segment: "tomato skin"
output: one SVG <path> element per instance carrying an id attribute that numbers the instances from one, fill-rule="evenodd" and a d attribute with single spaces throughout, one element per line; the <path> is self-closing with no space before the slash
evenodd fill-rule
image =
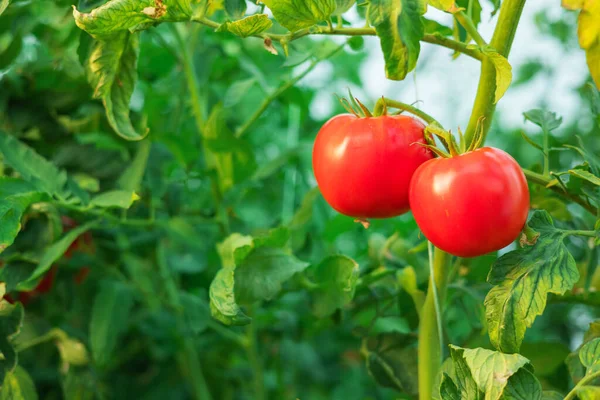
<path id="1" fill-rule="evenodd" d="M 426 162 L 415 172 L 410 188 L 410 204 L 416 222 L 427 239 L 440 249 L 459 257 L 475 257 L 504 248 L 515 240 L 519 235 L 526 222 L 529 208 L 529 192 L 526 179 L 517 162 L 507 153 L 499 149 L 486 147 L 451 158 L 439 158 Z"/>
<path id="2" fill-rule="evenodd" d="M 313 154 L 313 168 L 316 180 L 325 199 L 334 209 L 342 214 L 358 218 L 385 218 L 399 215 L 409 211 L 409 184 L 415 170 L 423 163 L 433 157 L 431 151 L 415 143 L 426 143 L 424 137 L 424 125 L 417 120 L 407 116 L 387 116 L 360 118 L 350 114 L 342 114 L 332 118 L 321 128 L 314 143 Z"/>

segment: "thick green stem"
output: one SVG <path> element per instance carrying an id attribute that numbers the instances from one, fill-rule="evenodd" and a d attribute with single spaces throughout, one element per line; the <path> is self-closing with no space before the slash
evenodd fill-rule
<path id="1" fill-rule="evenodd" d="M 480 117 L 484 117 L 483 126 L 483 137 L 485 137 L 491 125 L 495 107 L 494 103 L 496 86 L 495 79 L 495 69 L 493 63 L 488 59 L 484 57 L 482 63 L 480 79 L 476 97 L 470 119 L 465 133 L 465 137 L 468 144 L 472 141 L 476 130 L 478 121 Z M 501 6 L 499 19 L 490 44 L 498 53 L 505 57 L 508 57 L 523 8 L 526 0 L 505 0 Z"/>
<path id="2" fill-rule="evenodd" d="M 435 249 L 433 259 L 433 279 L 430 279 L 429 286 L 424 306 L 421 312 L 421 317 L 419 331 L 418 356 L 419 394 L 419 400 L 431 400 L 433 397 L 435 380 L 441 368 L 442 362 L 442 350 L 439 346 L 443 339 L 440 336 L 438 322 L 442 317 L 437 315 L 436 304 L 436 293 L 440 306 L 444 302 L 451 259 L 451 255 L 438 249 Z M 435 281 L 435 289 L 433 285 Z"/>
<path id="3" fill-rule="evenodd" d="M 455 17 L 458 21 L 465 29 L 471 36 L 479 46 L 483 47 L 487 46 L 486 41 L 482 38 L 477 29 L 474 23 L 470 17 L 465 13 L 462 10 L 454 14 Z"/>

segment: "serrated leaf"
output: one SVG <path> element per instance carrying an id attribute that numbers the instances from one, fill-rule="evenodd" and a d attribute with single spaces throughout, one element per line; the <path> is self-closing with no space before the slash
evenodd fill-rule
<path id="1" fill-rule="evenodd" d="M 133 203 L 135 201 L 139 199 L 139 196 L 134 192 L 130 190 L 113 190 L 98 195 L 92 198 L 89 205 L 92 207 L 107 208 L 116 208 L 129 209 Z"/>
<path id="2" fill-rule="evenodd" d="M 439 393 L 442 400 L 463 400 L 459 391 L 457 387 L 449 376 L 444 372 L 441 383 Z"/>
<path id="3" fill-rule="evenodd" d="M 343 307 L 352 301 L 355 292 L 359 271 L 358 264 L 353 260 L 347 257 L 340 255 L 335 255 L 325 259 L 313 269 L 314 281 L 319 287 L 313 291 L 313 309 L 315 314 L 319 317 L 324 317 L 329 315 L 339 308 Z"/>
<path id="4" fill-rule="evenodd" d="M 502 393 L 501 400 L 542 400 L 542 390 L 541 385 L 533 373 L 527 368 L 522 368 L 509 378 L 506 386 Z"/>
<path id="5" fill-rule="evenodd" d="M 540 127 L 543 131 L 548 133 L 556 129 L 561 125 L 563 120 L 562 117 L 558 117 L 556 113 L 544 110 L 538 109 L 533 109 L 523 113 L 525 119 L 526 119 Z"/>
<path id="6" fill-rule="evenodd" d="M 121 31 L 94 41 L 90 49 L 90 53 L 84 66 L 87 78 L 94 91 L 94 97 L 102 100 L 105 108 L 108 121 L 117 134 L 127 140 L 142 140 L 147 133 L 139 134 L 133 126 L 129 116 L 129 104 L 137 79 L 137 62 L 139 51 L 139 33 L 133 34 L 127 31 Z"/>
<path id="7" fill-rule="evenodd" d="M 0 131 L 0 152 L 3 156 L 3 162 L 8 165 L 20 174 L 21 178 L 31 183 L 37 188 L 52 195 L 62 195 L 67 181 L 67 176 L 65 171 L 60 170 L 53 164 L 41 156 L 30 147 L 4 132 Z"/>
<path id="8" fill-rule="evenodd" d="M 583 342 L 575 351 L 569 354 L 565 361 L 571 377 L 574 383 L 578 383 L 582 379 L 586 373 L 586 367 L 582 363 L 579 354 L 579 352 L 587 343 L 592 341 L 597 338 L 600 338 L 600 320 L 598 320 L 590 323 L 589 329 L 587 331 L 584 335 Z"/>
<path id="9" fill-rule="evenodd" d="M 244 38 L 259 34 L 271 28 L 273 23 L 266 14 L 257 14 L 255 15 L 249 16 L 243 19 L 232 22 L 226 22 L 220 25 L 217 31 L 220 32 L 227 31 L 237 36 Z"/>
<path id="10" fill-rule="evenodd" d="M 34 289 L 38 282 L 38 281 L 67 250 L 76 239 L 90 229 L 97 225 L 98 221 L 92 221 L 75 228 L 66 233 L 62 238 L 47 248 L 42 255 L 36 268 L 27 279 L 20 283 L 17 287 L 20 290 L 30 290 Z"/>
<path id="11" fill-rule="evenodd" d="M 409 346 L 410 342 L 406 335 L 392 334 L 383 334 L 367 339 L 367 346 L 368 353 L 366 362 L 369 373 L 376 381 L 380 386 L 389 387 L 401 392 L 414 395 L 418 391 L 417 376 L 417 354 L 415 346 Z"/>
<path id="12" fill-rule="evenodd" d="M 13 243 L 21 228 L 21 219 L 24 213 L 31 204 L 43 201 L 48 200 L 49 196 L 38 190 L 32 185 L 19 179 L 0 177 L 0 254 Z"/>
<path id="13" fill-rule="evenodd" d="M 497 103 L 503 96 L 510 85 L 512 80 L 512 67 L 506 58 L 492 49 L 483 49 L 483 52 L 493 64 L 496 72 L 495 76 L 496 82 L 496 86 L 494 103 Z"/>
<path id="14" fill-rule="evenodd" d="M 4 381 L 6 377 L 13 371 L 17 365 L 18 358 L 12 340 L 19 334 L 23 321 L 24 313 L 23 306 L 19 303 L 13 305 L 4 299 L 0 299 L 0 351 L 3 356 L 0 360 L 0 381 Z M 4 283 L 2 283 L 3 290 L 4 290 Z"/>
<path id="15" fill-rule="evenodd" d="M 458 394 L 458 398 L 462 400 L 483 400 L 484 393 L 478 388 L 471 371 L 464 357 L 465 349 L 454 346 L 450 346 L 450 354 L 452 362 L 453 375 L 452 379 L 449 375 L 444 374 L 440 388 L 440 395 L 442 395 L 442 400 L 453 400 Z M 449 396 L 444 398 L 444 395 Z"/>
<path id="16" fill-rule="evenodd" d="M 251 304 L 259 300 L 270 300 L 281 290 L 281 285 L 295 274 L 305 269 L 309 264 L 299 260 L 292 255 L 287 245 L 289 238 L 289 232 L 283 228 L 271 230 L 268 235 L 254 238 L 237 234 L 230 235 L 224 242 L 218 245 L 218 251 L 221 258 L 223 267 L 217 274 L 211 283 L 209 292 L 211 312 L 214 318 L 228 325 L 242 325 L 250 323 L 251 319 L 241 311 L 240 304 Z"/>
<path id="17" fill-rule="evenodd" d="M 26 371 L 18 365 L 14 371 L 6 375 L 3 381 L 1 390 L 0 391 L 0 400 L 37 400 L 38 398 L 34 382 Z"/>
<path id="18" fill-rule="evenodd" d="M 272 12 L 276 20 L 283 26 L 292 32 L 315 25 L 319 22 L 327 20 L 336 9 L 336 4 L 335 0 L 261 0 Z"/>
<path id="19" fill-rule="evenodd" d="M 81 13 L 74 7 L 73 14 L 78 27 L 96 37 L 103 37 L 120 31 L 135 30 L 151 26 L 156 23 L 168 21 L 174 22 L 179 21 L 186 21 L 190 19 L 192 12 L 190 1 L 168 0 L 112 0 L 88 13 Z"/>
<path id="20" fill-rule="evenodd" d="M 92 354 L 97 366 L 101 368 L 106 366 L 113 356 L 113 352 L 117 346 L 119 338 L 127 329 L 129 316 L 133 303 L 133 294 L 130 288 L 122 283 L 113 281 L 106 281 L 102 285 L 94 301 L 89 329 L 90 329 L 90 344 Z"/>
<path id="21" fill-rule="evenodd" d="M 563 294 L 575 284 L 580 277 L 575 261 L 563 243 L 564 233 L 554 227 L 552 219 L 546 211 L 535 211 L 529 221 L 529 227 L 540 234 L 535 244 L 505 254 L 495 261 L 488 276 L 488 282 L 494 285 L 486 297 L 485 302 L 489 333 L 492 344 L 501 351 L 509 353 L 518 351 L 524 336 L 526 328 L 531 326 L 536 316 L 541 314 L 545 308 L 547 293 Z"/>
<path id="22" fill-rule="evenodd" d="M 570 175 L 572 175 L 585 180 L 595 185 L 600 186 L 600 178 L 594 175 L 590 172 L 582 169 L 572 169 L 568 171 Z"/>
<path id="23" fill-rule="evenodd" d="M 420 51 L 420 41 L 424 34 L 424 27 L 421 18 L 426 9 L 426 3 L 422 0 L 400 0 L 396 2 L 385 0 L 372 0 L 369 6 L 369 18 L 371 23 L 375 28 L 380 41 L 382 50 L 384 54 L 386 75 L 388 79 L 403 80 L 409 72 L 415 68 Z"/>

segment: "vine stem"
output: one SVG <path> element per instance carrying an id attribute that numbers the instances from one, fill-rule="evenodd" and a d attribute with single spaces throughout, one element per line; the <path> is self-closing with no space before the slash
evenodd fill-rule
<path id="1" fill-rule="evenodd" d="M 557 186 L 553 186 L 549 187 L 547 186 L 551 181 L 551 179 L 543 175 L 527 169 L 522 169 L 526 177 L 530 182 L 543 186 L 567 199 L 572 201 L 580 205 L 589 212 L 595 216 L 598 215 L 598 210 L 593 206 L 580 197 L 576 196 L 564 191 L 561 187 Z"/>
<path id="2" fill-rule="evenodd" d="M 264 374 L 262 362 L 258 348 L 256 326 L 256 321 L 252 321 L 246 328 L 246 349 L 252 369 L 254 375 L 253 379 L 255 394 L 254 400 L 267 400 L 264 384 Z"/>
<path id="3" fill-rule="evenodd" d="M 465 134 L 465 138 L 468 144 L 472 141 L 476 131 L 479 119 L 484 116 L 483 127 L 483 139 L 484 139 L 491 125 L 496 106 L 494 102 L 496 86 L 496 77 L 495 68 L 492 62 L 485 56 L 482 61 L 481 72 L 477 93 L 469 122 Z M 526 0 L 505 0 L 502 4 L 500 11 L 499 19 L 490 44 L 499 54 L 507 58 L 509 54 L 524 5 Z"/>
<path id="4" fill-rule="evenodd" d="M 454 14 L 455 17 L 458 21 L 465 29 L 471 36 L 479 46 L 484 47 L 488 45 L 486 41 L 482 38 L 477 29 L 474 23 L 470 17 L 462 11 L 460 11 Z"/>
<path id="5" fill-rule="evenodd" d="M 434 298 L 434 290 L 438 289 L 440 304 L 443 304 L 447 283 L 448 273 L 451 256 L 436 247 L 434 251 L 434 279 L 430 281 L 429 287 L 421 315 L 418 350 L 419 396 L 419 400 L 432 400 L 434 391 L 434 385 L 441 369 L 442 361 L 439 332 L 437 328 L 437 315 Z M 490 127 L 495 108 L 494 99 L 496 86 L 495 81 L 495 70 L 491 61 L 483 57 L 478 89 L 467 129 L 465 133 L 465 141 L 469 145 L 475 136 L 480 117 L 485 117 L 482 133 L 481 142 L 482 144 Z M 501 7 L 499 19 L 492 38 L 491 44 L 503 57 L 508 57 L 524 5 L 525 0 L 504 0 Z"/>
<path id="6" fill-rule="evenodd" d="M 385 107 L 395 108 L 401 110 L 406 111 L 424 120 L 429 124 L 435 123 L 441 126 L 433 117 L 421 110 L 411 105 L 400 102 L 387 98 L 382 98 L 377 101 L 374 110 L 374 115 L 380 115 Z"/>
<path id="7" fill-rule="evenodd" d="M 341 27 L 317 26 L 304 29 L 291 33 L 286 34 L 264 33 L 257 34 L 252 36 L 264 39 L 269 38 L 274 41 L 282 42 L 286 43 L 310 35 L 330 35 L 353 36 L 376 36 L 377 34 L 375 29 L 371 27 L 354 28 L 350 27 Z M 484 56 L 480 50 L 471 48 L 465 44 L 445 37 L 439 34 L 425 34 L 421 40 L 423 42 L 438 45 L 464 54 L 479 61 L 483 60 Z M 192 21 L 206 26 L 215 29 L 219 28 L 221 24 L 204 17 L 192 19 Z"/>
<path id="8" fill-rule="evenodd" d="M 565 400 L 572 400 L 576 398 L 577 396 L 577 389 L 587 384 L 588 383 L 592 382 L 596 379 L 600 378 L 600 371 L 591 374 L 581 379 L 577 384 L 567 395 L 564 399 Z"/>

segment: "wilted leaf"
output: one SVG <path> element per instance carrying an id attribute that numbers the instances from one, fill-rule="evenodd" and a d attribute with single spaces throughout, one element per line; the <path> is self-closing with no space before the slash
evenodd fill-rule
<path id="1" fill-rule="evenodd" d="M 501 352 L 518 352 L 527 327 L 531 326 L 536 316 L 541 314 L 545 308 L 547 293 L 563 294 L 575 284 L 579 278 L 579 273 L 573 258 L 563 243 L 564 233 L 556 229 L 549 214 L 544 211 L 535 211 L 530 219 L 528 224 L 530 228 L 541 233 L 535 244 L 505 254 L 495 261 L 488 276 L 488 281 L 494 286 L 487 295 L 485 301 L 490 340 Z"/>

